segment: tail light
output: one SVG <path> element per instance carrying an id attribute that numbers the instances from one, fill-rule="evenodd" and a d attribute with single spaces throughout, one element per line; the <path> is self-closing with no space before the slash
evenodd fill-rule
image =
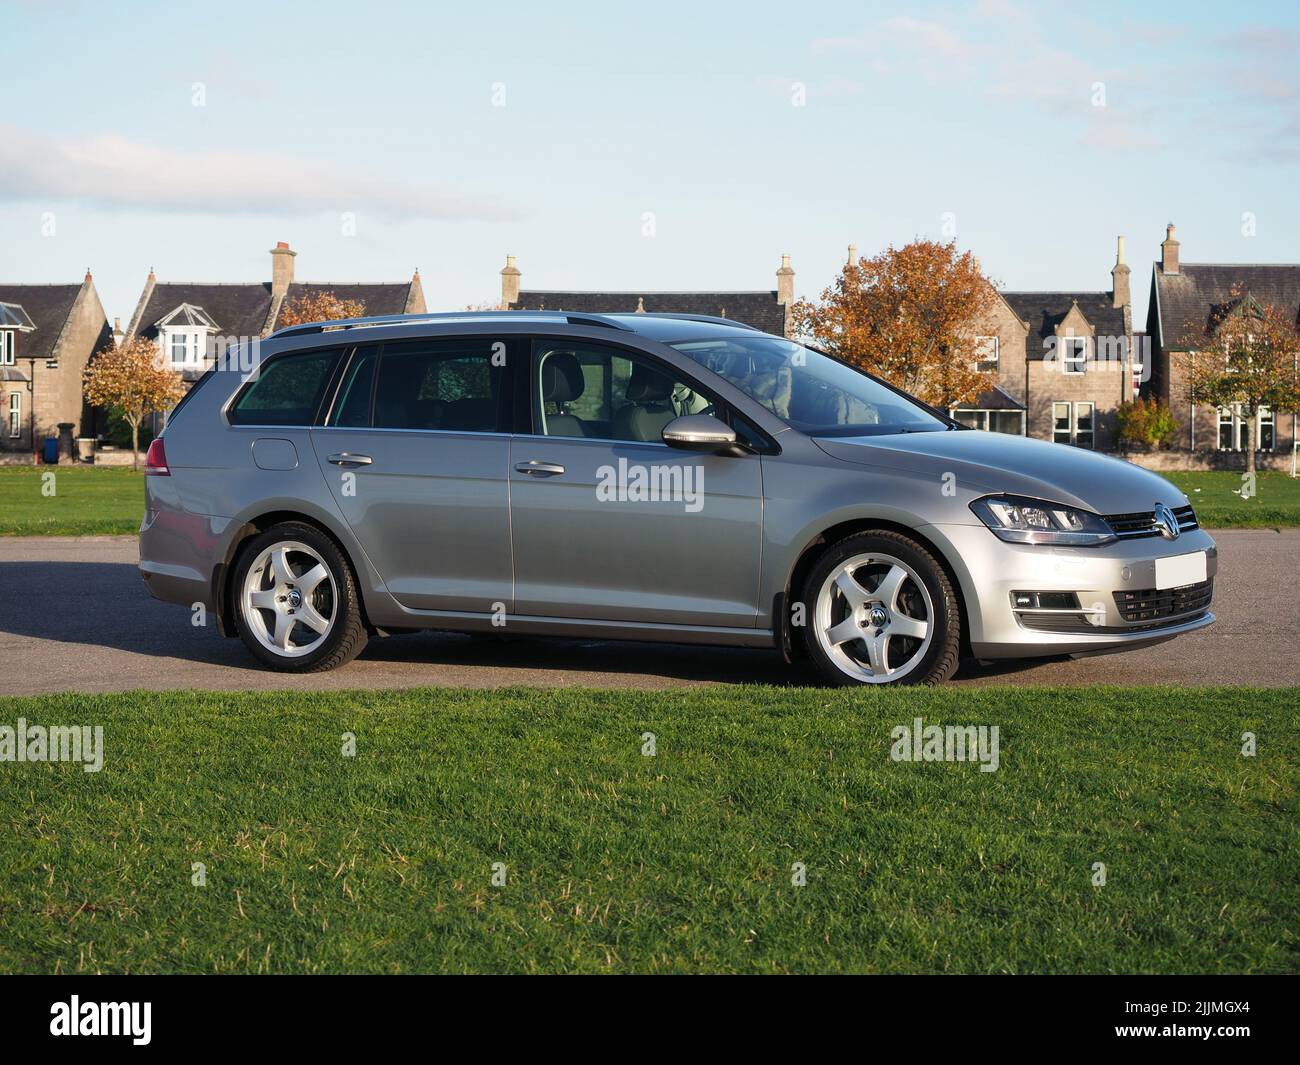
<path id="1" fill-rule="evenodd" d="M 163 438 L 155 438 L 150 444 L 147 451 L 145 461 L 145 475 L 170 476 Z"/>

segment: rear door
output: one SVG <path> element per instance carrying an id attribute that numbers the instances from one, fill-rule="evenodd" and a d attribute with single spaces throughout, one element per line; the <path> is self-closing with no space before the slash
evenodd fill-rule
<path id="1" fill-rule="evenodd" d="M 756 624 L 762 529 L 762 475 L 759 455 L 705 455 L 669 448 L 659 436 L 663 426 L 679 414 L 713 411 L 712 399 L 678 371 L 642 353 L 583 340 L 538 340 L 526 365 L 529 415 L 512 445 L 510 467 L 517 614 L 658 624 L 751 628 Z"/>
<path id="2" fill-rule="evenodd" d="M 490 337 L 439 338 L 358 347 L 352 354 L 324 424 L 312 430 L 315 453 L 338 506 L 393 596 L 402 605 L 414 609 L 488 614 L 513 602 L 508 484 L 510 395 L 506 385 L 507 363 L 503 342 Z"/>

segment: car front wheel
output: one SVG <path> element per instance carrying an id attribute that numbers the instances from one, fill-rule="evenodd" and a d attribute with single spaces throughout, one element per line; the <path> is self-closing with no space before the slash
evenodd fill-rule
<path id="1" fill-rule="evenodd" d="M 937 684 L 949 678 L 958 665 L 962 621 L 958 601 L 946 571 L 927 549 L 902 534 L 884 530 L 851 535 L 828 548 L 811 571 L 803 589 L 805 639 L 810 657 L 823 678 L 830 684 Z"/>
<path id="2" fill-rule="evenodd" d="M 267 667 L 284 672 L 319 672 L 339 667 L 354 658 L 368 642 L 351 570 L 336 543 L 313 526 L 284 522 L 253 538 L 245 547 L 232 579 L 239 634 L 252 654 Z"/>

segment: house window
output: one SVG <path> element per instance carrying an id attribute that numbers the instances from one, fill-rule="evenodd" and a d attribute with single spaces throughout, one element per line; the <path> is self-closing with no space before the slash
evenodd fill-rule
<path id="1" fill-rule="evenodd" d="M 1226 451 L 1244 451 L 1248 446 L 1248 416 L 1242 412 L 1240 404 L 1218 408 L 1218 449 Z M 1261 406 L 1256 415 L 1256 451 L 1273 452 L 1275 444 L 1275 414 L 1266 406 Z"/>
<path id="2" fill-rule="evenodd" d="M 1088 350 L 1088 338 L 1065 337 L 1060 339 L 1060 347 L 1063 372 L 1069 374 L 1080 374 L 1085 373 Z"/>
<path id="3" fill-rule="evenodd" d="M 9 436 L 16 439 L 21 435 L 22 413 L 22 394 L 18 392 L 11 392 L 9 396 L 8 412 L 9 428 Z"/>
<path id="4" fill-rule="evenodd" d="M 0 330 L 0 365 L 7 365 L 11 366 L 15 364 L 15 334 L 13 330 Z"/>
<path id="5" fill-rule="evenodd" d="M 1088 401 L 1071 402 L 1065 401 L 1053 402 L 1053 439 L 1055 443 L 1067 444 L 1090 449 L 1095 447 L 1095 403 Z"/>
<path id="6" fill-rule="evenodd" d="M 170 352 L 172 364 L 182 364 L 188 361 L 188 335 L 181 332 L 173 332 L 170 338 Z"/>
<path id="7" fill-rule="evenodd" d="M 998 336 L 978 336 L 976 340 L 977 361 L 980 370 L 993 370 L 998 368 L 999 362 L 1000 342 Z"/>
<path id="8" fill-rule="evenodd" d="M 951 412 L 951 416 L 960 423 L 974 429 L 1001 433 L 1011 435 L 1024 435 L 1024 412 L 1012 410 L 1006 411 L 956 408 Z"/>

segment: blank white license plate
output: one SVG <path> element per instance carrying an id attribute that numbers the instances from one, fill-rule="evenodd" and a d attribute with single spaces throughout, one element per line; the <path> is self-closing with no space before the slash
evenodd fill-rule
<path id="1" fill-rule="evenodd" d="M 1178 556 L 1155 558 L 1156 590 L 1164 590 L 1207 581 L 1207 552 L 1202 551 Z"/>

